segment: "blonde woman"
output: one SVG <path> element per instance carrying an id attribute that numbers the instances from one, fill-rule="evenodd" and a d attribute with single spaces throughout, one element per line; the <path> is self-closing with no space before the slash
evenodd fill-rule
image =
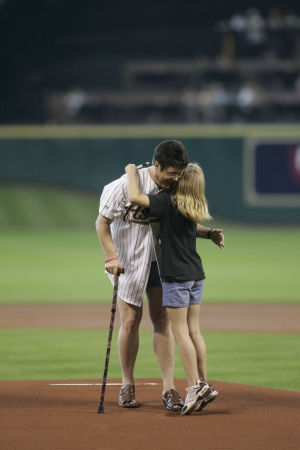
<path id="1" fill-rule="evenodd" d="M 161 245 L 161 255 L 159 267 L 163 290 L 163 305 L 167 309 L 172 329 L 179 351 L 181 359 L 187 378 L 188 387 L 184 405 L 181 410 L 181 416 L 203 409 L 207 404 L 215 399 L 218 393 L 206 380 L 206 345 L 200 331 L 200 307 L 205 276 L 200 257 L 196 250 L 196 243 L 197 223 L 210 219 L 205 193 L 205 183 L 203 171 L 198 164 L 188 164 L 181 174 L 176 176 L 178 180 L 172 193 L 161 191 L 155 195 L 145 195 L 140 192 L 136 176 L 137 170 L 135 164 L 130 164 L 125 167 L 127 175 L 128 198 L 131 203 L 150 208 L 150 215 L 161 219 L 160 239 Z M 208 236 L 212 232 L 222 233 L 222 230 L 210 230 Z"/>

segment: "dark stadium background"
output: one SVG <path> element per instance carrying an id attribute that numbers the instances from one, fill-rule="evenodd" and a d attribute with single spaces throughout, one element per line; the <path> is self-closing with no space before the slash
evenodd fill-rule
<path id="1" fill-rule="evenodd" d="M 300 4 L 298 0 L 274 1 L 268 0 L 215 0 L 210 2 L 191 0 L 184 1 L 172 0 L 154 0 L 146 2 L 135 0 L 122 1 L 116 0 L 0 0 L 0 56 L 1 82 L 0 123 L 45 123 L 47 120 L 42 99 L 47 90 L 68 90 L 75 86 L 85 89 L 119 90 L 122 83 L 122 64 L 127 60 L 155 59 L 162 60 L 191 59 L 199 57 L 216 58 L 220 54 L 222 42 L 222 33 L 218 32 L 216 24 L 224 19 L 228 19 L 236 12 L 256 6 L 264 17 L 268 14 L 269 8 L 275 5 L 285 9 L 291 9 L 300 16 Z"/>

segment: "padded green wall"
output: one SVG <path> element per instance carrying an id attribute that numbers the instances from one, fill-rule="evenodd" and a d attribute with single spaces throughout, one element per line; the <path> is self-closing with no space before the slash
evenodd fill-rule
<path id="1" fill-rule="evenodd" d="M 175 127 L 155 128 L 156 132 L 142 131 L 139 127 L 124 128 L 78 127 L 20 127 L 0 127 L 0 182 L 38 184 L 70 188 L 101 193 L 104 185 L 123 174 L 125 165 L 130 162 L 138 164 L 151 160 L 155 146 L 165 139 L 180 139 L 186 147 L 191 162 L 196 161 L 203 167 L 206 178 L 206 194 L 212 216 L 220 216 L 241 221 L 254 222 L 294 223 L 300 221 L 300 207 L 257 207 L 247 204 L 244 199 L 243 184 L 243 149 L 247 133 L 242 129 L 232 128 L 231 133 L 224 127 L 205 127 L 191 128 Z"/>

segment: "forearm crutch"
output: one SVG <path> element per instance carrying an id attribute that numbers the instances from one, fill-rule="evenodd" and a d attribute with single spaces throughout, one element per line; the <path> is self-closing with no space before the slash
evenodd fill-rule
<path id="1" fill-rule="evenodd" d="M 112 339 L 114 323 L 116 308 L 118 288 L 118 283 L 120 274 L 124 273 L 124 269 L 118 271 L 116 278 L 114 281 L 113 297 L 111 311 L 111 317 L 109 330 L 108 339 L 104 369 L 102 384 L 102 388 L 101 392 L 100 401 L 98 408 L 97 413 L 102 414 L 104 413 L 104 400 L 106 385 L 107 376 L 109 361 Z"/>

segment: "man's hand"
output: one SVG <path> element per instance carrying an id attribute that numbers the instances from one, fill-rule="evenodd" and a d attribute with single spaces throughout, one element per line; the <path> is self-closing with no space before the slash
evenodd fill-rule
<path id="1" fill-rule="evenodd" d="M 122 272 L 123 274 L 123 268 L 118 259 L 115 259 L 105 264 L 105 268 L 107 272 L 114 275 L 114 279 L 116 279 Z"/>
<path id="2" fill-rule="evenodd" d="M 223 234 L 223 230 L 221 229 L 214 229 L 210 234 L 210 239 L 218 246 L 222 249 L 224 249 L 225 246 L 224 242 L 225 238 Z"/>

